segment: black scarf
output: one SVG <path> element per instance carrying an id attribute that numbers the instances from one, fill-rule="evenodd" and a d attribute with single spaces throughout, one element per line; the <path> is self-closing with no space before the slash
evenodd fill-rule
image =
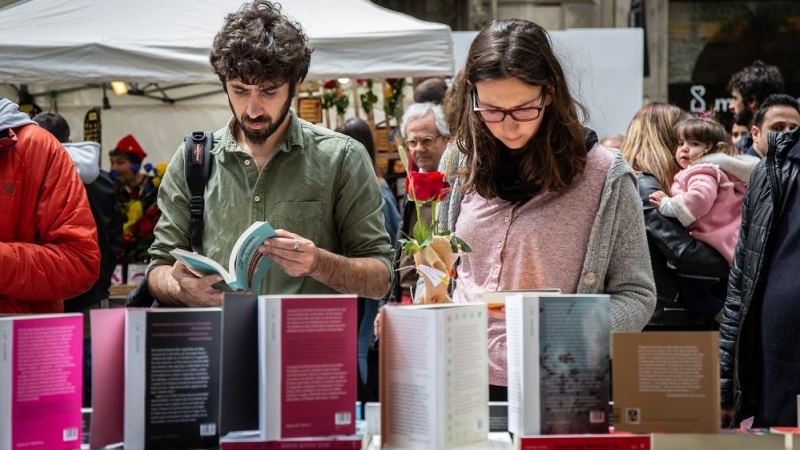
<path id="1" fill-rule="evenodd" d="M 520 169 L 523 156 L 532 149 L 528 146 L 520 150 L 513 151 L 498 141 L 498 159 L 494 174 L 494 182 L 498 197 L 506 201 L 516 204 L 524 204 L 536 195 L 541 192 L 541 186 L 537 183 L 525 182 L 520 175 Z M 589 128 L 584 128 L 587 153 L 598 141 L 598 138 L 595 132 Z"/>

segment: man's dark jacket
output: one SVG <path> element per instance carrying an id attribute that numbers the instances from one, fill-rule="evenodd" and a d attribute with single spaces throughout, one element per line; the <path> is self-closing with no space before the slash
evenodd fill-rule
<path id="1" fill-rule="evenodd" d="M 93 182 L 85 185 L 90 206 L 97 228 L 98 242 L 101 254 L 101 264 L 99 278 L 88 291 L 76 297 L 66 300 L 64 304 L 65 312 L 78 312 L 91 306 L 96 306 L 101 300 L 108 299 L 111 277 L 116 265 L 117 259 L 123 248 L 123 225 L 122 216 L 116 198 L 114 184 L 108 174 L 102 171 Z"/>
<path id="2" fill-rule="evenodd" d="M 787 154 L 797 145 L 800 138 L 800 128 L 784 133 L 768 133 L 769 150 L 766 158 L 761 161 L 752 172 L 749 185 L 743 201 L 742 223 L 729 279 L 728 293 L 720 329 L 721 399 L 723 406 L 733 406 L 734 418 L 731 426 L 737 426 L 742 420 L 755 414 L 755 403 L 760 381 L 761 365 L 760 349 L 758 345 L 760 320 L 756 313 L 759 309 L 753 301 L 759 302 L 765 275 L 764 269 L 771 236 L 774 232 L 786 200 L 800 170 L 800 164 L 788 158 Z"/>

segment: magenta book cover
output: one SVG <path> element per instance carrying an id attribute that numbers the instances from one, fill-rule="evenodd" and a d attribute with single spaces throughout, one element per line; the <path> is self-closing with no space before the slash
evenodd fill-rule
<path id="1" fill-rule="evenodd" d="M 282 350 L 283 365 L 282 370 L 281 437 L 286 438 L 354 434 L 356 430 L 354 412 L 357 395 L 357 297 L 332 297 L 328 298 L 299 298 L 283 299 L 281 308 Z"/>
<path id="2" fill-rule="evenodd" d="M 83 319 L 82 315 L 64 315 L 14 320 L 13 343 L 12 449 L 72 450 L 80 448 L 81 438 Z"/>
<path id="3" fill-rule="evenodd" d="M 92 402 L 93 410 L 91 421 L 90 448 L 99 448 L 123 441 L 124 407 L 124 354 L 125 308 L 91 310 L 91 327 L 93 336 L 102 336 L 102 339 L 92 339 Z"/>

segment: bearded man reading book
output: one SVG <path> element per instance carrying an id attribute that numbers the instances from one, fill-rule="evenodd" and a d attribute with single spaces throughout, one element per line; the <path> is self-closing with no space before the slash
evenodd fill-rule
<path id="1" fill-rule="evenodd" d="M 264 0 L 257 0 L 229 16 L 215 38 L 210 58 L 212 69 L 220 78 L 234 116 L 224 128 L 214 133 L 211 170 L 205 193 L 203 244 L 206 256 L 225 266 L 237 238 L 255 221 L 268 221 L 274 228 L 277 235 L 263 242 L 258 251 L 275 263 L 265 273 L 260 294 L 307 294 L 346 293 L 368 298 L 383 298 L 392 283 L 392 247 L 384 227 L 381 193 L 366 151 L 356 141 L 304 121 L 290 111 L 291 103 L 308 70 L 312 50 L 300 25 L 282 15 L 280 7 Z M 212 306 L 221 304 L 220 274 L 198 277 L 168 253 L 175 248 L 190 249 L 190 193 L 184 177 L 184 154 L 182 145 L 173 157 L 159 190 L 159 207 L 163 213 L 156 230 L 148 273 L 150 292 L 164 305 Z"/>

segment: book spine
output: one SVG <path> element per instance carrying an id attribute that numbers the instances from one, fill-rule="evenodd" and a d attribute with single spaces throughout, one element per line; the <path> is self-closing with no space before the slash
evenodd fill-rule
<path id="1" fill-rule="evenodd" d="M 517 434 L 521 434 L 521 420 L 523 416 L 522 381 L 522 366 L 524 342 L 523 324 L 525 320 L 523 316 L 522 301 L 522 296 L 517 294 L 507 296 L 505 301 L 506 321 L 507 366 L 508 412 L 508 431 Z"/>
<path id="2" fill-rule="evenodd" d="M 260 387 L 262 385 L 260 407 L 261 437 L 267 440 L 277 440 L 281 438 L 283 421 L 281 415 L 283 394 L 282 389 L 282 369 L 283 365 L 282 348 L 283 331 L 281 324 L 281 308 L 283 300 L 272 298 L 259 298 L 259 308 L 264 309 L 260 316 L 264 319 L 259 330 L 262 344 L 259 348 L 259 360 L 265 362 L 261 367 Z"/>
<path id="3" fill-rule="evenodd" d="M 266 436 L 268 422 L 267 419 L 266 402 L 265 398 L 266 394 L 266 386 L 267 380 L 265 375 L 267 366 L 266 353 L 267 344 L 266 337 L 268 335 L 267 324 L 266 300 L 262 298 L 258 298 L 257 303 L 257 330 L 258 346 L 258 389 L 259 395 L 258 410 L 259 416 L 258 420 L 260 437 L 263 438 Z M 221 443 L 221 448 L 232 443 Z"/>
<path id="4" fill-rule="evenodd" d="M 0 323 L 0 450 L 12 449 L 12 406 L 13 374 L 13 328 L 14 324 L 13 320 L 2 320 Z"/>
<path id="5" fill-rule="evenodd" d="M 548 396 L 546 389 L 542 389 L 542 372 L 548 370 L 544 367 L 548 363 L 542 360 L 542 348 L 550 343 L 542 341 L 545 338 L 541 324 L 541 299 L 537 297 L 523 299 L 523 316 L 527 319 L 523 323 L 523 369 L 522 374 L 523 406 L 525 413 L 522 433 L 527 434 L 538 434 L 542 432 L 543 404 Z"/>
<path id="6" fill-rule="evenodd" d="M 124 442 L 126 447 L 140 449 L 144 448 L 145 438 L 145 387 L 147 363 L 146 334 L 146 325 L 147 313 L 143 311 L 128 311 L 125 320 L 125 377 L 124 426 Z"/>

